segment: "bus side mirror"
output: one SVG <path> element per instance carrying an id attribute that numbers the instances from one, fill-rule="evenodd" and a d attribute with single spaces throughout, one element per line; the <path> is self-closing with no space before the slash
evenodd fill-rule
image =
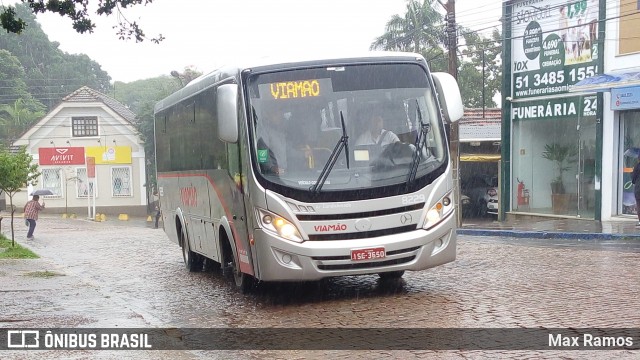
<path id="1" fill-rule="evenodd" d="M 238 112 L 237 104 L 238 86 L 237 84 L 224 84 L 217 88 L 217 107 L 218 129 L 218 136 L 222 141 L 230 143 L 236 143 L 238 140 L 238 120 L 237 116 Z"/>
<path id="2" fill-rule="evenodd" d="M 455 79 L 450 74 L 441 72 L 434 72 L 432 75 L 438 95 L 439 101 L 444 113 L 445 120 L 451 123 L 455 122 L 462 118 L 464 111 L 459 87 Z"/>

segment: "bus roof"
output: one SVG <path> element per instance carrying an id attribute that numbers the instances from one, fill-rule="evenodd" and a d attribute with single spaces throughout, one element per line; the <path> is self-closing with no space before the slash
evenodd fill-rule
<path id="1" fill-rule="evenodd" d="M 345 54 L 337 56 L 312 56 L 308 55 L 302 56 L 270 57 L 253 57 L 240 60 L 232 64 L 227 65 L 200 76 L 192 81 L 183 88 L 177 91 L 165 98 L 157 102 L 154 108 L 154 113 L 159 112 L 179 102 L 183 99 L 190 97 L 198 93 L 212 85 L 221 81 L 231 78 L 235 78 L 242 72 L 249 69 L 254 71 L 258 71 L 293 68 L 303 66 L 316 66 L 365 62 L 388 61 L 399 61 L 403 62 L 412 61 L 420 61 L 424 62 L 422 55 L 416 53 L 402 52 L 376 51 L 371 51 L 351 54 Z"/>

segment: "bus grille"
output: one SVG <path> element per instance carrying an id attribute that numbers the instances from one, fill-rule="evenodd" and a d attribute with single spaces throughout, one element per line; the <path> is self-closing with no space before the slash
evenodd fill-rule
<path id="1" fill-rule="evenodd" d="M 387 229 L 378 230 L 374 231 L 368 231 L 348 233 L 330 234 L 313 235 L 309 235 L 309 240 L 312 241 L 345 240 L 367 238 L 371 238 L 388 235 L 403 233 L 416 230 L 418 225 L 414 224 L 411 225 Z"/>
<path id="2" fill-rule="evenodd" d="M 363 218 L 371 218 L 379 216 L 409 212 L 424 208 L 425 202 L 413 205 L 395 208 L 363 212 L 343 214 L 297 214 L 296 217 L 301 221 L 318 221 L 337 220 L 341 220 Z"/>

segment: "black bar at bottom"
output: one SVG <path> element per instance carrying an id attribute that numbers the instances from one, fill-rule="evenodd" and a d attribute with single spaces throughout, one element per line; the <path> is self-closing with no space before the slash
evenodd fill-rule
<path id="1" fill-rule="evenodd" d="M 41 350 L 45 349 L 114 350 L 130 350 L 134 349 L 151 350 L 636 350 L 640 349 L 640 328 L 582 328 L 578 329 L 558 328 L 386 328 L 193 328 L 125 328 L 30 328 L 26 329 L 0 329 L 0 350 Z"/>

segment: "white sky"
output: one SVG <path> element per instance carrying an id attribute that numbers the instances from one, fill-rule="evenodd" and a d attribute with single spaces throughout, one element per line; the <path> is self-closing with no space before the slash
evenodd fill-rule
<path id="1" fill-rule="evenodd" d="M 131 21 L 137 21 L 149 38 L 162 34 L 166 39 L 159 44 L 154 44 L 147 40 L 142 43 L 119 40 L 113 27 L 116 23 L 116 16 L 102 17 L 91 14 L 98 26 L 93 34 L 78 34 L 72 29 L 70 20 L 53 14 L 38 14 L 38 20 L 51 41 L 59 41 L 61 50 L 70 53 L 84 53 L 99 64 L 116 81 L 129 82 L 158 76 L 190 66 L 202 72 L 207 72 L 231 61 L 236 57 L 302 54 L 341 51 L 366 51 L 375 38 L 384 33 L 386 23 L 395 14 L 404 15 L 406 11 L 406 0 L 155 0 L 150 4 L 125 10 L 124 14 Z M 457 22 L 476 31 L 499 24 L 502 0 L 456 0 Z M 12 1 L 0 0 L 5 4 Z"/>

